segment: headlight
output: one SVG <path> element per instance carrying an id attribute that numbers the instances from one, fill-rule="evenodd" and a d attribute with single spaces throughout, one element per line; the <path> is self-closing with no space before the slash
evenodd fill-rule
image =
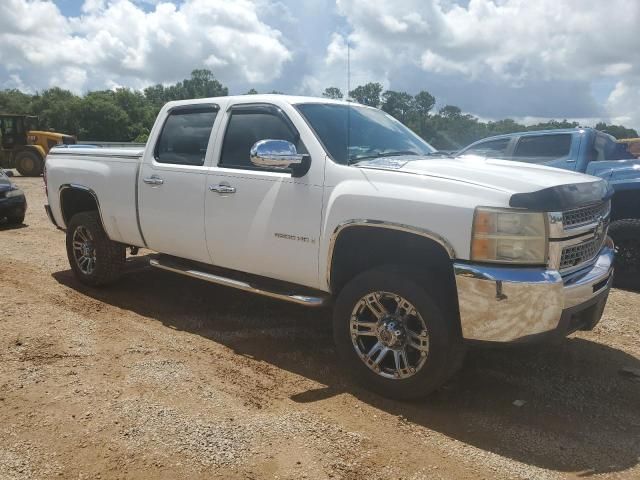
<path id="1" fill-rule="evenodd" d="M 502 209 L 478 207 L 475 211 L 473 227 L 471 253 L 471 260 L 484 262 L 545 264 L 547 259 L 547 239 L 545 218 L 543 213 L 533 212 L 526 212 L 510 209 Z"/>
<path id="2" fill-rule="evenodd" d="M 6 192 L 5 197 L 6 198 L 10 198 L 15 197 L 24 196 L 24 192 L 17 187 L 17 185 L 13 184 L 12 185 L 12 189 Z"/>

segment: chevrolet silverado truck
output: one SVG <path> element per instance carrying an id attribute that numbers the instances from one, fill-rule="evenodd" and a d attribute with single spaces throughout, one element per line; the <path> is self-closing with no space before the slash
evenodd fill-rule
<path id="1" fill-rule="evenodd" d="M 368 387 L 386 396 L 403 399 L 425 396 L 445 382 L 460 367 L 467 343 L 501 344 L 559 339 L 574 331 L 592 329 L 601 318 L 612 280 L 613 244 L 607 235 L 611 190 L 604 180 L 573 172 L 501 160 L 442 158 L 432 147 L 399 122 L 376 108 L 325 99 L 271 95 L 250 95 L 170 102 L 160 111 L 145 149 L 101 148 L 52 148 L 46 162 L 47 212 L 53 224 L 66 231 L 66 248 L 71 268 L 79 281 L 94 288 L 116 281 L 123 271 L 127 250 L 151 249 L 150 266 L 309 307 L 332 305 L 334 340 L 348 370 Z"/>
<path id="2" fill-rule="evenodd" d="M 636 158 L 626 142 L 617 140 L 610 135 L 592 128 L 574 128 L 553 130 L 520 132 L 486 138 L 472 144 L 460 151 L 459 155 L 478 155 L 544 165 L 595 175 L 608 181 L 614 190 L 612 199 L 611 222 L 609 233 L 615 244 L 617 254 L 615 267 L 616 271 L 615 284 L 624 287 L 640 287 L 640 159 Z"/>

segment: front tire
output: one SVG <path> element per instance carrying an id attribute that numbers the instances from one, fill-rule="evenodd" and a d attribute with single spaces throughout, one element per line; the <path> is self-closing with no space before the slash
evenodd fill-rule
<path id="1" fill-rule="evenodd" d="M 35 152 L 27 150 L 19 153 L 15 159 L 16 168 L 22 176 L 41 176 L 43 169 L 43 159 Z"/>
<path id="2" fill-rule="evenodd" d="M 609 236 L 613 239 L 616 253 L 614 266 L 615 268 L 614 285 L 618 287 L 629 288 L 637 288 L 640 284 L 640 219 L 624 219 L 612 222 L 608 231 Z"/>
<path id="3" fill-rule="evenodd" d="M 66 234 L 66 246 L 69 263 L 76 277 L 81 283 L 91 286 L 102 286 L 115 282 L 121 275 L 124 266 L 126 255 L 125 247 L 121 244 L 111 241 L 103 229 L 98 212 L 84 212 L 74 215 L 69 223 Z"/>
<path id="4" fill-rule="evenodd" d="M 464 348 L 453 316 L 445 313 L 449 310 L 446 305 L 439 303 L 437 299 L 441 297 L 423 276 L 404 268 L 391 266 L 375 268 L 360 274 L 348 283 L 337 297 L 333 316 L 334 338 L 337 349 L 352 376 L 367 388 L 387 397 L 404 400 L 425 397 L 434 391 L 449 379 L 462 363 Z"/>

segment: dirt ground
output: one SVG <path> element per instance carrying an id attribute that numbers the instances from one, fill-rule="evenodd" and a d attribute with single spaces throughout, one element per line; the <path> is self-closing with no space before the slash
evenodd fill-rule
<path id="1" fill-rule="evenodd" d="M 80 285 L 71 274 L 64 251 L 64 233 L 50 225 L 43 208 L 45 201 L 42 179 L 14 177 L 27 194 L 29 206 L 25 227 L 0 227 L 0 479 L 94 478 L 357 479 L 453 479 L 544 479 L 585 477 L 640 478 L 640 379 L 621 370 L 640 369 L 640 293 L 613 290 L 602 323 L 592 332 L 581 332 L 555 346 L 470 351 L 463 369 L 449 384 L 424 402 L 402 403 L 383 399 L 352 384 L 343 374 L 332 344 L 328 310 L 310 310 L 144 267 L 144 259 L 131 262 L 125 279 L 109 289 L 91 289 Z"/>

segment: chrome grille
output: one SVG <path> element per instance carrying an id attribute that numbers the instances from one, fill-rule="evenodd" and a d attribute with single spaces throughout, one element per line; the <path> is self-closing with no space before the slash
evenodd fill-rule
<path id="1" fill-rule="evenodd" d="M 597 237 L 582 243 L 576 245 L 565 247 L 562 251 L 560 263 L 560 270 L 568 269 L 589 261 L 593 259 L 600 250 L 607 235 L 602 235 L 601 237 Z"/>
<path id="2" fill-rule="evenodd" d="M 602 203 L 565 212 L 563 212 L 563 225 L 565 229 L 569 229 L 592 223 L 597 223 L 601 217 L 605 217 L 608 215 L 610 208 L 610 202 L 609 201 Z"/>

